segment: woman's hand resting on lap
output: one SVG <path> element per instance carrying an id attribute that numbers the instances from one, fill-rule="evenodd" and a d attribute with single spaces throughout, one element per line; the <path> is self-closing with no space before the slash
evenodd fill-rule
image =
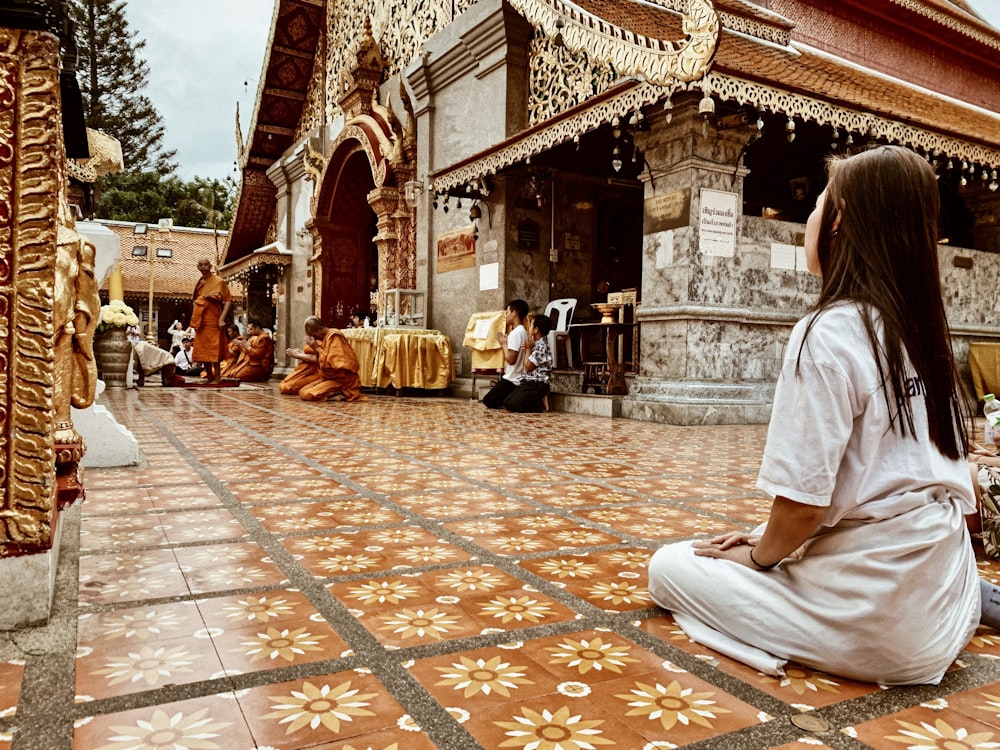
<path id="1" fill-rule="evenodd" d="M 705 540 L 694 541 L 692 546 L 696 555 L 730 560 L 753 569 L 758 568 L 750 559 L 751 548 L 759 542 L 759 537 L 744 532 L 734 531 Z"/>

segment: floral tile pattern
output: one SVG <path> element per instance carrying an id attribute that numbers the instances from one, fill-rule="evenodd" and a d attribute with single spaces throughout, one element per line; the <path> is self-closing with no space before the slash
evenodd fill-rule
<path id="1" fill-rule="evenodd" d="M 418 742 L 421 732 L 386 688 L 372 675 L 356 671 L 324 675 L 252 689 L 238 699 L 258 747 L 311 747 L 320 743 L 352 741 L 360 743 L 362 736 L 398 728 L 397 743 L 404 739 L 408 747 L 412 736 Z"/>
<path id="2" fill-rule="evenodd" d="M 256 747 L 253 738 L 234 695 L 230 692 L 219 695 L 92 717 L 78 722 L 74 736 L 74 747 L 89 750 L 122 750 L 126 748 L 189 748 L 201 750 L 231 750 Z"/>
<path id="3" fill-rule="evenodd" d="M 561 516 L 548 514 L 519 516 L 503 519 L 486 519 L 445 523 L 443 527 L 462 536 L 491 551 L 501 555 L 512 556 L 550 550 L 590 547 L 618 543 L 621 539 L 598 530 L 585 527 Z"/>
<path id="4" fill-rule="evenodd" d="M 210 750 L 412 750 L 486 748 L 658 750 L 718 738 L 716 747 L 830 748 L 852 746 L 950 749 L 1000 747 L 1000 633 L 981 627 L 955 665 L 956 672 L 917 706 L 901 692 L 789 665 L 783 679 L 771 678 L 693 642 L 649 598 L 646 569 L 651 555 L 661 543 L 752 527 L 766 519 L 771 501 L 754 487 L 765 427 L 679 427 L 560 414 L 518 415 L 490 413 L 465 400 L 373 396 L 359 404 L 307 404 L 266 387 L 215 392 L 160 389 L 105 394 L 107 403 L 141 443 L 143 468 L 88 469 L 82 514 L 73 683 L 76 701 L 52 721 L 75 721 L 73 745 L 79 750 L 138 748 Z M 38 665 L 0 640 L 0 750 L 13 745 L 21 681 Z M 804 712 L 837 717 L 827 732 L 797 732 L 787 719 Z M 981 576 L 1000 583 L 1000 563 L 982 561 Z"/>
<path id="5" fill-rule="evenodd" d="M 304 568 L 317 577 L 332 577 L 360 573 L 372 573 L 400 568 L 418 567 L 433 564 L 456 562 L 469 559 L 470 553 L 419 527 L 413 526 L 401 526 L 373 531 L 349 531 L 287 538 L 281 542 L 299 561 Z"/>
<path id="6" fill-rule="evenodd" d="M 573 611 L 549 597 L 528 589 L 515 578 L 489 567 L 470 567 L 401 576 L 332 584 L 328 590 L 383 644 L 403 647 L 473 636 L 497 628 L 509 631 L 530 626 L 563 621 L 574 618 Z"/>
<path id="7" fill-rule="evenodd" d="M 565 747 L 606 747 L 639 748 L 652 741 L 668 741 L 677 746 L 758 723 L 763 719 L 758 711 L 612 632 L 587 631 L 419 661 L 409 669 L 441 704 L 461 709 L 469 717 L 464 727 L 485 747 L 547 747 L 546 741 Z"/>

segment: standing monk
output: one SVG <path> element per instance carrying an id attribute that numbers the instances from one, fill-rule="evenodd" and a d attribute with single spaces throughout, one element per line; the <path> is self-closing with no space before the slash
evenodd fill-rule
<path id="1" fill-rule="evenodd" d="M 358 374 L 359 366 L 358 359 L 346 338 L 340 330 L 326 327 L 318 317 L 311 316 L 304 321 L 305 335 L 314 339 L 313 347 L 318 349 L 318 354 L 314 355 L 320 371 L 321 378 L 299 389 L 299 397 L 307 401 L 325 401 L 338 394 L 342 394 L 346 401 L 355 401 L 366 400 L 361 394 L 361 382 Z"/>
<path id="2" fill-rule="evenodd" d="M 197 268 L 203 277 L 197 282 L 193 295 L 193 309 L 191 319 L 191 325 L 196 332 L 193 354 L 194 361 L 204 364 L 207 382 L 212 383 L 220 382 L 220 363 L 227 355 L 227 340 L 223 333 L 226 319 L 232 303 L 232 297 L 228 286 L 222 278 L 212 272 L 212 265 L 210 259 L 204 258 L 197 263 Z"/>

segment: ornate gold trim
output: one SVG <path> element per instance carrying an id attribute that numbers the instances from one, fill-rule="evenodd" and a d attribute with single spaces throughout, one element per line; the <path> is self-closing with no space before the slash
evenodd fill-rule
<path id="1" fill-rule="evenodd" d="M 932 19 L 943 26 L 959 32 L 995 49 L 1000 49 L 1000 35 L 991 35 L 963 21 L 932 7 L 924 0 L 889 0 L 894 4 L 907 9 L 915 13 Z"/>
<path id="2" fill-rule="evenodd" d="M 867 133 L 877 138 L 981 165 L 989 165 L 991 169 L 1000 166 L 1000 150 L 987 147 L 885 118 L 876 114 L 859 111 L 766 85 L 711 71 L 702 81 L 676 85 L 675 91 L 704 91 L 721 99 L 754 106 L 798 118 L 831 125 L 849 132 Z M 662 99 L 665 89 L 644 82 L 578 112 L 557 118 L 551 123 L 533 128 L 488 152 L 432 174 L 434 192 L 444 193 L 514 165 L 620 117 Z"/>
<path id="3" fill-rule="evenodd" d="M 704 76 L 714 56 L 720 37 L 720 21 L 711 0 L 688 0 L 682 21 L 685 39 L 680 41 L 650 38 L 619 27 L 562 0 L 509 0 L 511 6 L 531 24 L 550 37 L 560 35 L 566 47 L 572 52 L 585 52 L 592 62 L 612 66 L 619 76 L 639 76 L 652 83 L 664 86 L 680 81 L 698 80 Z"/>
<path id="4" fill-rule="evenodd" d="M 0 382 L 0 406 L 4 424 L 0 439 L 0 487 L 4 488 L 0 510 L 0 544 L 14 544 L 24 549 L 51 547 L 51 528 L 56 498 L 53 387 L 55 381 L 54 332 L 53 316 L 60 165 L 62 157 L 58 72 L 58 38 L 45 32 L 0 30 L 0 147 L 0 189 Z"/>
<path id="5" fill-rule="evenodd" d="M 938 133 L 889 119 L 875 113 L 859 111 L 759 83 L 747 81 L 733 76 L 712 72 L 706 78 L 703 86 L 687 86 L 688 91 L 695 88 L 707 90 L 721 99 L 754 106 L 798 118 L 831 125 L 849 132 L 866 133 L 876 138 L 931 152 L 940 152 L 946 156 L 978 164 L 1000 165 L 1000 150 L 964 141 L 956 137 Z"/>

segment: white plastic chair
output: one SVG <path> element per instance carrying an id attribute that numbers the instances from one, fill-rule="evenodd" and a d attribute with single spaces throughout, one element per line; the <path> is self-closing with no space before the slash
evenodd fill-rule
<path id="1" fill-rule="evenodd" d="M 551 318 L 553 310 L 559 314 L 548 336 L 548 340 L 553 359 L 553 364 L 558 363 L 557 348 L 560 341 L 564 342 L 566 355 L 567 367 L 572 369 L 573 365 L 571 339 L 568 331 L 577 302 L 575 298 L 564 298 L 550 301 L 546 306 L 544 314 Z"/>

